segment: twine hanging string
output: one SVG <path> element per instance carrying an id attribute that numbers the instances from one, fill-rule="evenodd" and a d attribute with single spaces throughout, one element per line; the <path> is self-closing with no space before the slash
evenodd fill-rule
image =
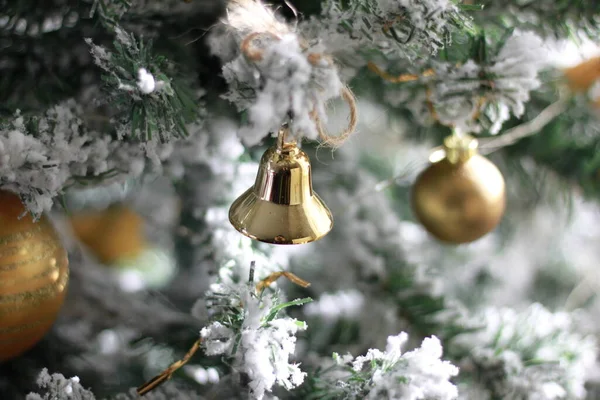
<path id="1" fill-rule="evenodd" d="M 422 78 L 427 78 L 436 76 L 435 71 L 431 68 L 426 70 L 421 74 L 408 74 L 392 75 L 383 70 L 372 62 L 368 62 L 367 67 L 370 70 L 386 81 L 392 83 L 403 83 L 416 81 Z M 426 105 L 432 117 L 436 122 L 441 123 L 440 119 L 432 100 L 433 92 L 429 85 L 426 89 Z M 476 102 L 475 109 L 472 116 L 471 115 L 472 120 L 477 120 L 481 114 L 481 110 L 485 105 L 487 101 L 484 96 L 478 96 Z M 450 127 L 454 127 L 454 124 L 444 124 Z"/>
<path id="2" fill-rule="evenodd" d="M 345 85 L 341 90 L 340 95 L 349 107 L 350 113 L 348 125 L 340 134 L 335 136 L 328 134 L 319 115 L 316 104 L 310 114 L 310 116 L 314 123 L 318 134 L 323 144 L 336 148 L 341 146 L 356 130 L 358 122 L 358 110 L 355 97 L 352 91 Z M 244 38 L 240 46 L 241 51 L 248 60 L 255 63 L 262 61 L 264 58 L 264 50 L 260 49 L 253 45 L 254 41 L 262 37 L 268 37 L 273 40 L 280 40 L 279 36 L 271 32 L 253 32 Z M 318 53 L 309 53 L 306 60 L 312 65 L 316 67 L 322 66 L 324 62 L 333 68 L 334 62 L 332 57 L 326 54 Z M 302 46 L 305 50 L 308 46 L 303 43 Z"/>

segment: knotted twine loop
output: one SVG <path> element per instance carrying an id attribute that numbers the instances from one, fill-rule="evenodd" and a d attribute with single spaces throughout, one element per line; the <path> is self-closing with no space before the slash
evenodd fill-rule
<path id="1" fill-rule="evenodd" d="M 350 110 L 349 122 L 347 127 L 339 135 L 335 136 L 329 135 L 326 131 L 320 118 L 316 106 L 313 109 L 310 114 L 311 119 L 314 121 L 317 132 L 323 143 L 334 148 L 340 147 L 356 130 L 358 122 L 358 110 L 355 97 L 352 91 L 346 85 L 341 90 L 340 95 L 348 105 Z M 281 40 L 279 36 L 271 32 L 253 32 L 245 37 L 240 46 L 241 51 L 248 60 L 255 63 L 264 60 L 264 50 L 254 47 L 252 42 L 262 36 L 267 36 L 275 40 Z M 316 67 L 322 66 L 323 61 L 333 67 L 334 62 L 332 57 L 326 54 L 318 53 L 309 53 L 306 60 L 312 65 Z M 307 45 L 303 43 L 302 46 L 305 50 Z"/>
<path id="2" fill-rule="evenodd" d="M 392 83 L 402 83 L 415 81 L 424 78 L 432 77 L 436 75 L 434 69 L 426 69 L 421 75 L 413 74 L 402 74 L 395 76 L 391 75 L 384 71 L 371 61 L 367 65 L 369 70 L 370 70 L 386 81 Z M 432 117 L 436 122 L 441 123 L 439 116 L 432 99 L 433 93 L 431 87 L 426 87 L 426 105 Z M 477 120 L 481 114 L 481 109 L 487 102 L 484 96 L 478 96 L 476 102 L 474 113 L 471 117 L 473 121 Z M 493 82 L 486 82 L 491 86 Z M 450 124 L 449 127 L 454 127 L 454 124 Z"/>

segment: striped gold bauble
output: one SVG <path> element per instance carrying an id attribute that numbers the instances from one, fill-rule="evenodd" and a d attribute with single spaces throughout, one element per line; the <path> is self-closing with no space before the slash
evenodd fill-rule
<path id="1" fill-rule="evenodd" d="M 34 346 L 47 332 L 54 322 L 63 303 L 69 278 L 67 254 L 51 222 L 44 215 L 35 223 L 31 215 L 27 213 L 18 196 L 10 192 L 0 190 L 0 361 L 14 358 Z"/>

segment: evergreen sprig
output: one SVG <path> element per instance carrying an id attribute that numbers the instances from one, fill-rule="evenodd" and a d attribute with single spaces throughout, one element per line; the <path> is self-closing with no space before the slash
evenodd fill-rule
<path id="1" fill-rule="evenodd" d="M 482 23 L 486 21 L 501 21 L 501 25 L 527 28 L 548 36 L 560 38 L 577 36 L 580 32 L 584 32 L 591 37 L 597 37 L 600 30 L 600 3 L 596 1 L 582 0 L 517 0 L 508 5 L 505 1 L 495 0 L 482 0 L 483 11 L 479 16 Z"/>
<path id="2" fill-rule="evenodd" d="M 432 52 L 439 50 L 450 44 L 451 34 L 454 30 L 466 31 L 472 31 L 471 18 L 463 12 L 474 7 L 458 7 L 452 2 L 439 2 L 427 0 L 409 0 L 401 2 L 385 2 L 370 0 L 329 0 L 323 6 L 324 14 L 329 16 L 339 24 L 339 29 L 348 33 L 351 37 L 358 38 L 362 37 L 377 45 L 387 42 L 401 52 L 410 57 L 419 56 L 417 49 L 429 48 Z M 388 54 L 395 51 L 385 45 L 382 49 L 383 53 Z"/>
<path id="3" fill-rule="evenodd" d="M 165 57 L 153 54 L 152 41 L 139 40 L 133 35 L 116 26 L 113 52 L 95 44 L 89 39 L 85 39 L 91 48 L 96 64 L 106 72 L 102 76 L 110 104 L 117 112 L 117 117 L 122 124 L 122 129 L 117 129 L 120 136 L 128 136 L 145 142 L 157 139 L 161 142 L 169 142 L 173 137 L 178 138 L 189 136 L 185 124 L 197 121 L 199 117 L 198 105 L 189 89 L 166 74 L 175 74 L 174 65 Z M 148 76 L 151 81 L 149 86 L 144 83 L 142 75 Z"/>
<path id="4" fill-rule="evenodd" d="M 104 26 L 108 28 L 113 28 L 117 27 L 121 18 L 130 8 L 132 4 L 130 0 L 94 0 L 90 12 L 90 17 L 98 15 L 99 19 Z"/>

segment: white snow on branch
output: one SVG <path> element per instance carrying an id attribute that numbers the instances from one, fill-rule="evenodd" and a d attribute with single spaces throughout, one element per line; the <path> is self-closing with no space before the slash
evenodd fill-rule
<path id="1" fill-rule="evenodd" d="M 148 157 L 154 162 L 153 167 L 157 168 L 170 155 L 171 145 L 151 142 L 145 144 L 127 143 L 113 139 L 108 135 L 87 129 L 84 119 L 83 109 L 73 100 L 69 100 L 49 109 L 44 115 L 37 117 L 26 117 L 17 113 L 13 119 L 0 127 L 0 185 L 3 189 L 12 191 L 20 195 L 29 211 L 36 216 L 51 208 L 54 198 L 63 192 L 66 187 L 80 180 L 96 180 L 99 185 L 115 180 L 139 177 L 146 168 Z"/>
<path id="2" fill-rule="evenodd" d="M 258 297 L 252 284 L 243 283 L 236 285 L 213 284 L 207 297 L 210 307 L 220 313 L 211 324 L 201 330 L 201 334 L 203 347 L 207 355 L 225 355 L 231 358 L 234 371 L 248 375 L 250 392 L 253 399 L 262 400 L 276 383 L 288 390 L 301 385 L 306 374 L 300 370 L 299 365 L 289 361 L 295 350 L 296 339 L 295 334 L 300 330 L 306 330 L 306 323 L 287 317 L 272 317 L 277 305 L 281 303 L 276 293 L 264 294 Z M 239 326 L 229 323 L 240 319 L 240 312 L 243 320 Z M 212 294 L 222 299 L 220 303 L 210 299 Z"/>
<path id="3" fill-rule="evenodd" d="M 317 138 L 317 131 L 311 113 L 316 112 L 322 121 L 326 121 L 325 105 L 328 100 L 339 96 L 343 86 L 334 63 L 325 57 L 315 58 L 316 54 L 323 54 L 323 48 L 312 48 L 290 27 L 277 20 L 275 14 L 259 1 L 245 0 L 238 0 L 231 3 L 226 19 L 220 29 L 215 29 L 210 40 L 211 50 L 224 61 L 223 74 L 229 86 L 229 92 L 224 96 L 237 106 L 239 110 L 248 112 L 248 124 L 241 129 L 240 134 L 246 145 L 255 145 L 271 132 L 275 132 L 292 116 L 292 129 L 297 137 Z M 261 55 L 257 57 L 250 57 L 241 51 L 241 45 L 248 35 L 254 33 L 264 35 L 251 42 L 252 51 Z"/>
<path id="4" fill-rule="evenodd" d="M 582 399 L 586 397 L 585 383 L 587 379 L 587 373 L 591 371 L 597 356 L 597 347 L 595 338 L 576 333 L 577 328 L 573 314 L 560 312 L 552 313 L 539 304 L 534 304 L 522 313 L 518 313 L 511 309 L 489 308 L 473 318 L 484 328 L 473 333 L 461 334 L 453 345 L 462 347 L 469 353 L 468 358 L 480 369 L 481 385 L 501 397 L 522 398 L 558 399 L 569 398 Z"/>
<path id="5" fill-rule="evenodd" d="M 138 80 L 137 85 L 141 92 L 145 94 L 152 93 L 156 87 L 156 83 L 153 75 L 144 68 L 140 68 L 138 71 Z"/>
<path id="6" fill-rule="evenodd" d="M 445 0 L 326 0 L 322 6 L 321 16 L 306 21 L 300 24 L 300 28 L 307 38 L 321 42 L 336 55 L 346 60 L 354 58 L 357 62 L 356 55 L 365 54 L 376 49 L 389 60 L 422 57 L 440 49 L 445 45 L 445 35 L 449 28 L 448 22 L 452 19 L 460 20 L 465 24 L 469 23 L 467 19 L 459 13 L 459 9 L 453 2 Z"/>
<path id="7" fill-rule="evenodd" d="M 26 396 L 26 400 L 97 400 L 92 392 L 83 388 L 78 377 L 66 378 L 61 374 L 57 373 L 50 375 L 45 367 L 38 376 L 37 383 L 41 390 L 41 393 L 30 393 Z M 143 397 L 147 400 L 189 400 L 194 398 L 198 398 L 199 395 L 187 387 L 182 387 L 176 383 L 172 383 L 158 387 Z M 114 400 L 132 400 L 141 398 L 133 387 L 128 393 L 121 393 L 114 396 Z"/>
<path id="8" fill-rule="evenodd" d="M 356 289 L 349 289 L 351 290 L 340 291 L 333 293 L 323 293 L 318 300 L 306 305 L 304 311 L 307 316 L 318 316 L 330 322 L 345 318 L 355 319 L 361 315 L 365 301 L 364 295 Z"/>
<path id="9" fill-rule="evenodd" d="M 12 122 L 0 129 L 0 182 L 4 188 L 19 193 L 32 213 L 38 214 L 50 208 L 54 197 L 58 194 L 74 175 L 95 175 L 108 171 L 110 167 L 106 161 L 110 151 L 110 139 L 101 138 L 93 140 L 82 127 L 83 122 L 80 118 L 80 110 L 72 100 L 54 107 L 47 111 L 46 115 L 37 120 L 37 131 L 31 133 L 24 117 L 17 114 Z"/>
<path id="10" fill-rule="evenodd" d="M 95 400 L 93 393 L 83 388 L 79 382 L 79 377 L 73 377 L 69 379 L 58 373 L 50 375 L 45 367 L 41 372 L 37 380 L 38 386 L 45 392 L 43 395 L 36 393 L 31 393 L 27 395 L 26 400 Z"/>
<path id="11" fill-rule="evenodd" d="M 506 42 L 497 55 L 486 64 L 479 64 L 471 59 L 459 66 L 449 63 L 440 63 L 434 66 L 435 74 L 420 79 L 424 84 L 416 93 L 408 98 L 402 86 L 393 86 L 386 96 L 393 103 L 407 102 L 408 107 L 422 124 L 432 123 L 436 117 L 443 124 L 455 126 L 469 132 L 477 133 L 486 130 L 494 134 L 499 132 L 504 122 L 512 116 L 521 117 L 525 110 L 525 104 L 530 100 L 530 92 L 541 86 L 537 74 L 548 65 L 548 49 L 540 37 L 531 32 L 515 32 Z M 432 107 L 435 111 L 435 117 L 431 111 Z"/>
<path id="12" fill-rule="evenodd" d="M 434 336 L 424 339 L 420 347 L 412 351 L 403 353 L 402 348 L 408 340 L 408 335 L 404 331 L 396 336 L 389 336 L 385 352 L 375 349 L 370 349 L 366 355 L 353 358 L 349 355 L 342 357 L 334 353 L 334 359 L 340 364 L 351 364 L 350 374 L 355 379 L 339 379 L 335 384 L 344 391 L 347 399 L 371 399 L 452 400 L 458 397 L 457 387 L 449 380 L 458 374 L 458 368 L 449 362 L 441 360 L 443 350 L 440 341 Z"/>

